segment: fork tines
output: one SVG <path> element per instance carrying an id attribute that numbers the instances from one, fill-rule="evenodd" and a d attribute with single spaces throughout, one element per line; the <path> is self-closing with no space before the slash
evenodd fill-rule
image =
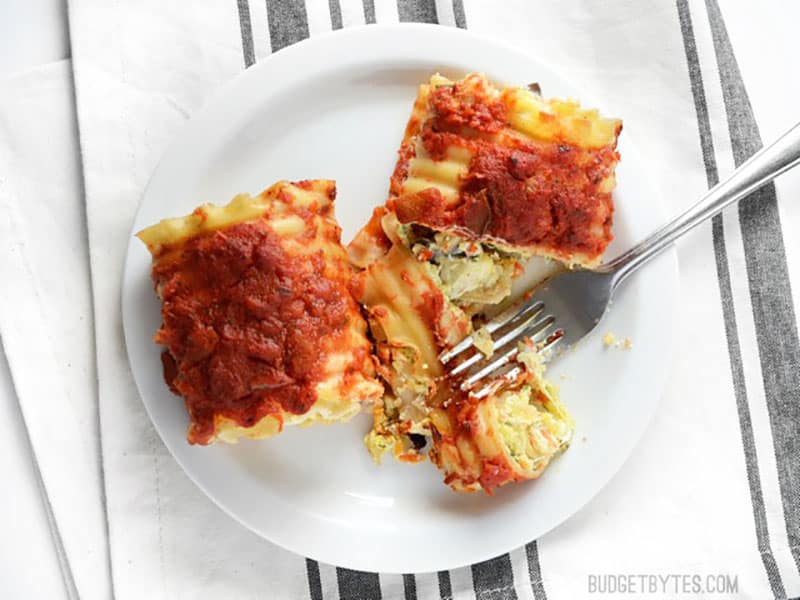
<path id="1" fill-rule="evenodd" d="M 545 309 L 543 301 L 526 302 L 521 306 L 513 306 L 496 317 L 486 324 L 486 329 L 492 337 L 495 350 L 491 357 L 486 357 L 474 347 L 471 335 L 440 355 L 440 362 L 447 364 L 463 357 L 449 372 L 449 376 L 467 375 L 460 385 L 462 390 L 473 390 L 484 378 L 491 381 L 474 395 L 480 397 L 486 395 L 494 385 L 494 380 L 507 380 L 512 381 L 521 373 L 522 367 L 518 365 L 506 370 L 502 369 L 509 364 L 518 353 L 519 342 L 527 338 L 536 343 L 541 343 L 540 351 L 553 346 L 560 340 L 563 334 L 560 330 L 550 331 L 556 320 L 553 315 L 546 315 L 540 318 Z"/>

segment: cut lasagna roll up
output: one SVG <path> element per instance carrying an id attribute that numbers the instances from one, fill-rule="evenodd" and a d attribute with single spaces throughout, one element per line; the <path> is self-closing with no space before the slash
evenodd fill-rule
<path id="1" fill-rule="evenodd" d="M 191 420 L 187 436 L 190 443 L 235 442 L 241 437 L 262 438 L 279 433 L 284 425 L 347 420 L 359 411 L 361 401 L 373 401 L 383 393 L 383 385 L 374 378 L 374 365 L 365 322 L 349 288 L 352 273 L 333 214 L 335 184 L 331 181 L 303 181 L 295 183 L 279 182 L 255 197 L 242 193 L 225 206 L 203 205 L 188 216 L 165 220 L 136 234 L 153 254 L 152 277 L 162 304 L 162 325 L 153 340 L 165 347 L 162 356 L 165 378 L 171 390 L 183 397 Z"/>
<path id="2" fill-rule="evenodd" d="M 501 253 L 489 246 L 461 240 L 453 236 L 400 224 L 395 214 L 379 208 L 371 224 L 359 234 L 349 248 L 352 256 L 370 256 L 369 262 L 354 280 L 354 296 L 365 305 L 379 360 L 378 372 L 389 386 L 381 402 L 376 403 L 373 428 L 364 441 L 377 462 L 387 450 L 400 460 L 411 462 L 424 460 L 426 448 L 432 461 L 444 472 L 445 482 L 457 491 L 491 491 L 504 483 L 536 478 L 554 456 L 566 447 L 572 434 L 572 421 L 558 400 L 557 390 L 542 377 L 543 368 L 535 345 L 529 342 L 516 357 L 521 372 L 511 380 L 501 382 L 486 397 L 478 398 L 459 389 L 459 379 L 446 377 L 437 355 L 475 331 L 472 315 L 490 303 L 502 300 L 508 293 L 512 276 L 519 271 L 519 256 Z M 376 243 L 377 230 L 367 231 L 379 221 L 384 238 Z M 460 273 L 454 278 L 441 276 L 443 268 Z M 450 248 L 447 256 L 440 248 Z"/>
<path id="3" fill-rule="evenodd" d="M 491 490 L 506 483 L 536 478 L 571 439 L 574 423 L 558 399 L 556 387 L 545 380 L 536 343 L 527 341 L 516 357 L 517 376 L 497 381 L 489 395 L 479 398 L 459 389 L 460 380 L 447 377 L 437 356 L 471 333 L 480 351 L 491 355 L 492 340 L 480 325 L 482 313 L 509 297 L 513 279 L 523 272 L 525 263 L 533 256 L 551 258 L 567 267 L 597 265 L 611 237 L 612 197 L 620 121 L 604 119 L 570 101 L 546 100 L 531 91 L 515 88 L 497 89 L 482 76 L 473 74 L 456 83 L 437 76 L 420 88 L 399 153 L 386 205 L 378 209 L 348 248 L 352 263 L 361 270 L 354 282 L 354 295 L 366 308 L 380 363 L 379 373 L 389 385 L 385 397 L 376 407 L 374 428 L 365 441 L 376 460 L 387 450 L 406 462 L 424 459 L 424 448 L 455 491 Z"/>

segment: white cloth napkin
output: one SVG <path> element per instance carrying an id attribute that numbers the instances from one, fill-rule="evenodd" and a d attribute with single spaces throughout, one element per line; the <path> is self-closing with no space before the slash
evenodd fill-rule
<path id="1" fill-rule="evenodd" d="M 790 174 L 777 183 L 777 202 L 769 188 L 760 209 L 734 209 L 681 241 L 681 342 L 663 402 L 644 439 L 620 473 L 587 507 L 543 539 L 489 562 L 445 573 L 402 576 L 357 573 L 305 560 L 256 537 L 221 512 L 194 487 L 166 451 L 147 418 L 129 373 L 121 329 L 119 300 L 122 264 L 132 219 L 151 171 L 173 136 L 216 87 L 273 50 L 330 29 L 377 21 L 424 20 L 471 29 L 500 39 L 542 59 L 592 92 L 597 103 L 638 124 L 638 142 L 672 214 L 677 214 L 760 145 L 759 136 L 767 143 L 798 119 L 794 73 L 790 7 L 769 3 L 755 8 L 726 4 L 722 15 L 715 0 L 704 3 L 570 2 L 551 3 L 412 0 L 195 2 L 69 0 L 69 8 L 91 255 L 102 441 L 114 590 L 118 598 L 272 597 L 277 598 L 570 598 L 590 597 L 611 580 L 604 575 L 641 575 L 639 592 L 675 598 L 687 577 L 729 575 L 745 598 L 785 597 L 800 594 L 800 532 L 798 398 L 800 391 L 796 307 L 800 307 L 800 249 L 793 231 L 800 225 L 800 177 Z"/>
<path id="2" fill-rule="evenodd" d="M 92 324 L 91 289 L 71 66 L 68 60 L 34 68 L 3 82 L 0 88 L 0 294 L 0 334 L 41 482 L 44 505 L 50 517 L 64 581 L 69 598 L 101 599 L 110 596 L 109 566 L 103 507 Z M 3 539 L 8 550 L 41 541 L 25 532 L 19 539 Z M 14 583 L 2 582 L 4 593 L 13 593 Z M 4 520 L 18 517 L 13 513 L 4 515 Z M 38 586 L 42 595 L 49 588 Z"/>

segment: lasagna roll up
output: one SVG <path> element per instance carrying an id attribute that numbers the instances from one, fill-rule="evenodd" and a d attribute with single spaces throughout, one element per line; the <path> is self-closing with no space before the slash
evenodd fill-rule
<path id="1" fill-rule="evenodd" d="M 190 417 L 189 443 L 234 442 L 242 437 L 263 439 L 281 431 L 284 425 L 347 420 L 359 411 L 362 401 L 372 401 L 382 395 L 383 387 L 374 377 L 374 367 L 364 319 L 348 288 L 352 274 L 333 213 L 335 186 L 333 181 L 303 181 L 295 183 L 279 182 L 255 197 L 242 193 L 225 206 L 203 205 L 187 216 L 165 220 L 136 234 L 153 254 L 152 277 L 162 305 L 162 324 L 153 341 L 163 346 L 164 376 L 171 390 L 183 397 Z"/>
<path id="2" fill-rule="evenodd" d="M 537 478 L 554 456 L 567 447 L 573 431 L 573 422 L 559 400 L 556 387 L 545 380 L 536 342 L 527 341 L 517 354 L 516 377 L 497 381 L 490 394 L 479 398 L 459 389 L 460 380 L 450 380 L 439 363 L 438 356 L 470 333 L 481 352 L 492 354 L 492 341 L 480 326 L 482 315 L 510 296 L 512 283 L 532 256 L 550 258 L 564 267 L 597 265 L 612 236 L 614 170 L 619 157 L 615 149 L 622 122 L 601 118 L 595 110 L 585 110 L 573 101 L 547 100 L 532 91 L 511 87 L 500 90 L 479 74 L 472 74 L 455 83 L 435 74 L 419 91 L 400 148 L 386 205 L 379 208 L 348 248 L 352 263 L 361 270 L 355 281 L 355 296 L 365 305 L 378 352 L 379 372 L 389 386 L 375 413 L 375 426 L 365 441 L 376 458 L 388 450 L 402 460 L 423 460 L 423 449 L 444 474 L 446 483 L 458 491 L 492 490 L 505 483 Z"/>
<path id="3" fill-rule="evenodd" d="M 484 241 L 525 253 L 549 257 L 569 265 L 596 266 L 612 237 L 614 171 L 619 158 L 616 148 L 622 125 L 620 120 L 601 118 L 596 110 L 583 110 L 577 102 L 542 98 L 538 93 L 515 87 L 499 89 L 480 74 L 472 74 L 455 83 L 435 74 L 427 85 L 421 85 L 399 152 L 399 159 L 391 179 L 390 200 L 401 223 L 418 223 L 438 230 L 456 232 L 469 239 Z"/>

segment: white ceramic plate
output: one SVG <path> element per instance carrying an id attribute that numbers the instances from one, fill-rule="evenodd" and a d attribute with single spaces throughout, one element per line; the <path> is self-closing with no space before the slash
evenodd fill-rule
<path id="1" fill-rule="evenodd" d="M 372 462 L 360 440 L 370 426 L 367 414 L 348 424 L 289 430 L 271 440 L 207 447 L 189 446 L 184 438 L 188 420 L 181 400 L 170 393 L 163 381 L 158 351 L 150 339 L 161 321 L 149 277 L 150 258 L 142 243 L 130 239 L 123 285 L 124 328 L 131 366 L 145 406 L 168 448 L 192 479 L 225 511 L 258 534 L 292 551 L 330 563 L 357 569 L 388 572 L 422 572 L 458 567 L 502 554 L 544 534 L 582 507 L 618 470 L 643 432 L 662 392 L 672 348 L 678 265 L 673 252 L 661 257 L 628 282 L 601 326 L 581 347 L 560 359 L 550 371 L 578 425 L 573 445 L 538 481 L 504 487 L 493 496 L 453 494 L 430 464 L 406 465 L 387 459 L 380 468 Z M 230 82 L 187 126 L 156 168 L 135 221 L 134 232 L 165 217 L 185 214 L 202 202 L 224 203 L 241 190 L 255 193 L 279 179 L 329 178 L 338 180 L 337 214 L 346 243 L 369 216 L 373 207 L 384 201 L 397 150 L 418 84 L 437 71 L 452 77 L 479 70 L 498 82 L 521 84 L 538 81 L 547 95 L 576 97 L 593 106 L 591 95 L 582 94 L 537 60 L 460 30 L 434 26 L 404 25 L 350 29 L 306 41 L 281 51 Z M 629 141 L 638 124 L 626 122 L 620 147 L 623 157 L 617 177 L 615 240 L 609 256 L 638 240 L 664 221 L 639 156 Z M 606 330 L 633 339 L 633 350 L 604 349 L 599 338 Z M 614 106 L 602 106 L 605 114 L 616 114 Z"/>

